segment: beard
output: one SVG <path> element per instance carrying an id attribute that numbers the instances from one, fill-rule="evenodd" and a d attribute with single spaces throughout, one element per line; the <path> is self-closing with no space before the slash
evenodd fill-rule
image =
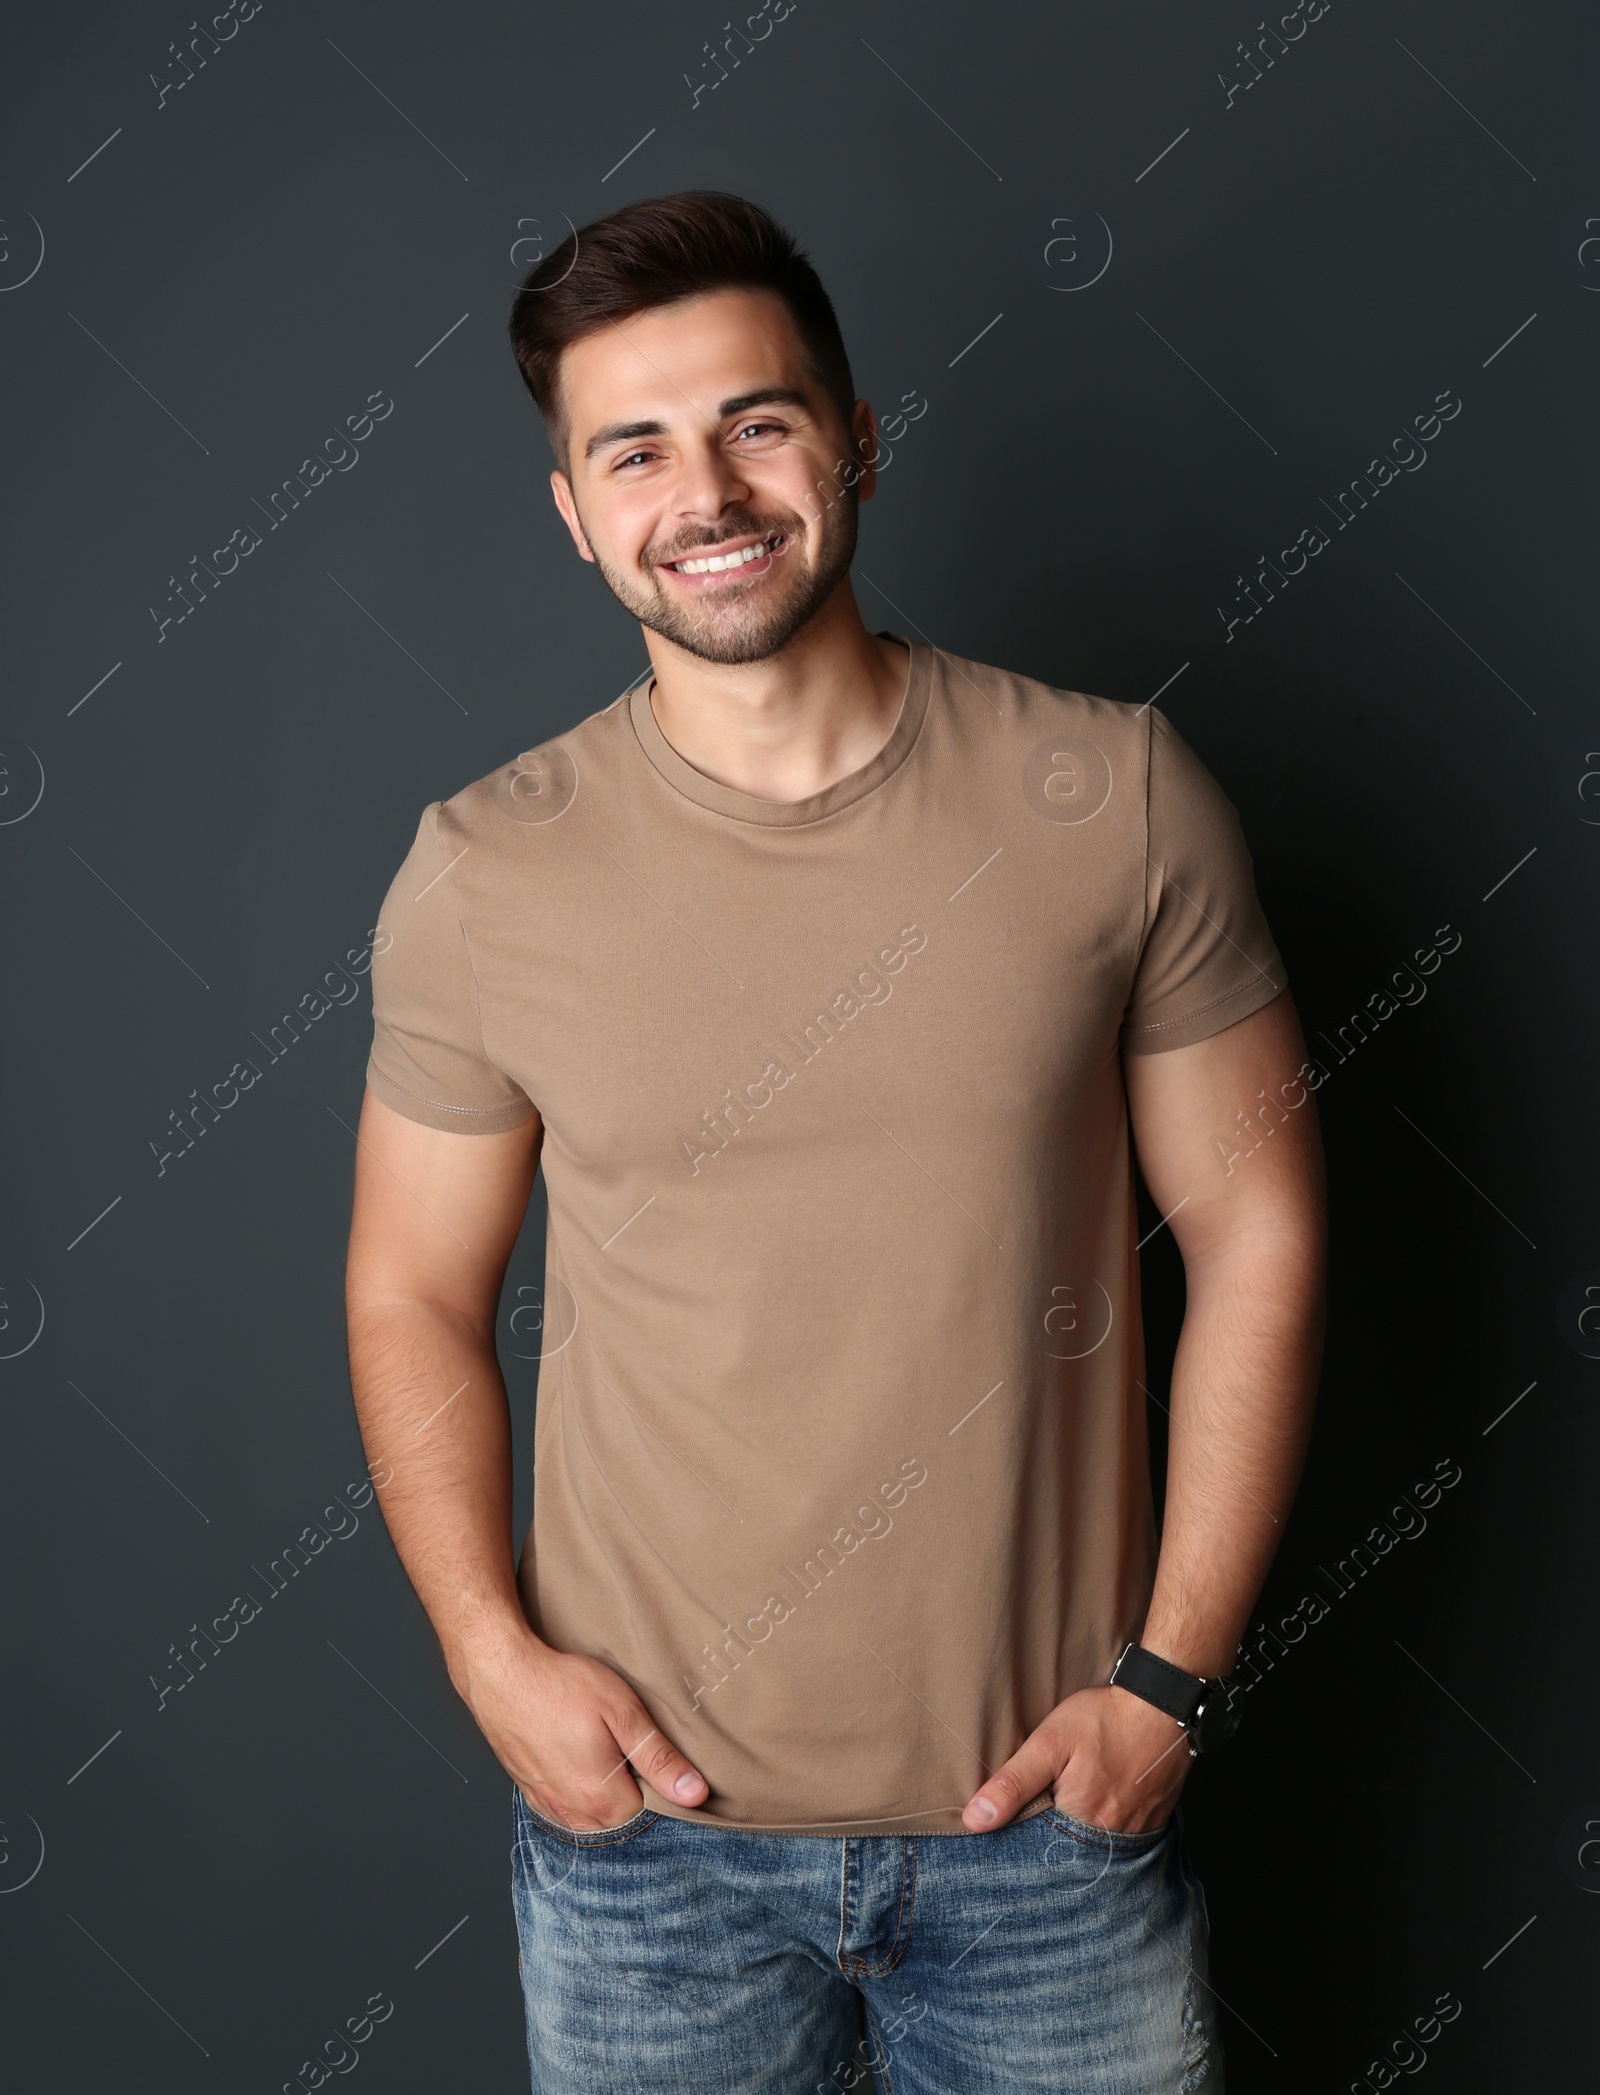
<path id="1" fill-rule="evenodd" d="M 741 507 L 724 515 L 716 532 L 684 533 L 647 547 L 639 558 L 645 579 L 615 571 L 591 545 L 601 576 L 617 600 L 646 627 L 702 661 L 725 665 L 753 663 L 778 654 L 821 608 L 848 570 L 857 544 L 858 494 L 852 485 L 826 510 L 815 570 L 787 558 L 803 541 L 805 521 L 792 511 L 759 512 Z M 698 603 L 676 601 L 652 571 L 672 562 L 704 555 L 733 540 L 766 537 L 781 530 L 785 537 L 767 572 L 748 581 L 719 585 L 715 596 Z"/>

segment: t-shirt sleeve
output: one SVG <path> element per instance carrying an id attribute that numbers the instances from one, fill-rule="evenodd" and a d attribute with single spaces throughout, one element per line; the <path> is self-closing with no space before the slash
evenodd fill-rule
<path id="1" fill-rule="evenodd" d="M 1274 999 L 1286 985 L 1286 972 L 1256 894 L 1252 862 L 1236 809 L 1166 717 L 1152 706 L 1147 781 L 1147 828 L 1143 935 L 1121 1033 L 1123 1054 L 1158 1052 L 1191 1044 L 1234 1024 Z"/>
<path id="2" fill-rule="evenodd" d="M 484 1047 L 477 982 L 451 876 L 451 854 L 439 831 L 439 802 L 424 810 L 413 846 L 388 890 L 373 945 L 372 978 L 374 1040 L 367 1070 L 367 1086 L 387 1107 L 431 1127 L 465 1134 L 510 1130 L 530 1117 L 535 1107 L 518 1084 L 491 1061 Z"/>

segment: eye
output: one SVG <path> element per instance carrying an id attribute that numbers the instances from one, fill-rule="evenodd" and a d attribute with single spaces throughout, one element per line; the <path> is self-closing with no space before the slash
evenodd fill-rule
<path id="1" fill-rule="evenodd" d="M 753 435 L 775 434 L 780 435 L 786 433 L 785 425 L 770 421 L 757 421 L 741 426 L 735 433 L 737 440 Z"/>
<path id="2" fill-rule="evenodd" d="M 655 455 L 643 449 L 619 456 L 613 461 L 611 470 L 615 471 L 639 463 L 649 463 Z"/>

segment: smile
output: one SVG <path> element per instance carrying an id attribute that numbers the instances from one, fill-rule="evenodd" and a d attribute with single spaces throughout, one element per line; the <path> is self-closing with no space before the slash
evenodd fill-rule
<path id="1" fill-rule="evenodd" d="M 772 557 L 784 541 L 785 534 L 780 530 L 728 550 L 666 563 L 673 572 L 690 577 L 737 570 Z"/>

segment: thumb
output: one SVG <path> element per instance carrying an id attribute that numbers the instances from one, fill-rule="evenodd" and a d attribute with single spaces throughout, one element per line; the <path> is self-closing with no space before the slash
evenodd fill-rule
<path id="1" fill-rule="evenodd" d="M 709 1794 L 709 1784 L 680 1751 L 655 1727 L 642 1707 L 636 1707 L 612 1728 L 618 1745 L 639 1778 L 664 1799 L 691 1806 L 701 1803 Z"/>
<path id="2" fill-rule="evenodd" d="M 1045 1727 L 1038 1728 L 1017 1751 L 974 1795 L 963 1812 L 963 1821 L 972 1831 L 991 1830 L 1012 1820 L 1021 1807 L 1044 1790 L 1051 1787 L 1069 1757 L 1063 1744 L 1056 1742 Z"/>

